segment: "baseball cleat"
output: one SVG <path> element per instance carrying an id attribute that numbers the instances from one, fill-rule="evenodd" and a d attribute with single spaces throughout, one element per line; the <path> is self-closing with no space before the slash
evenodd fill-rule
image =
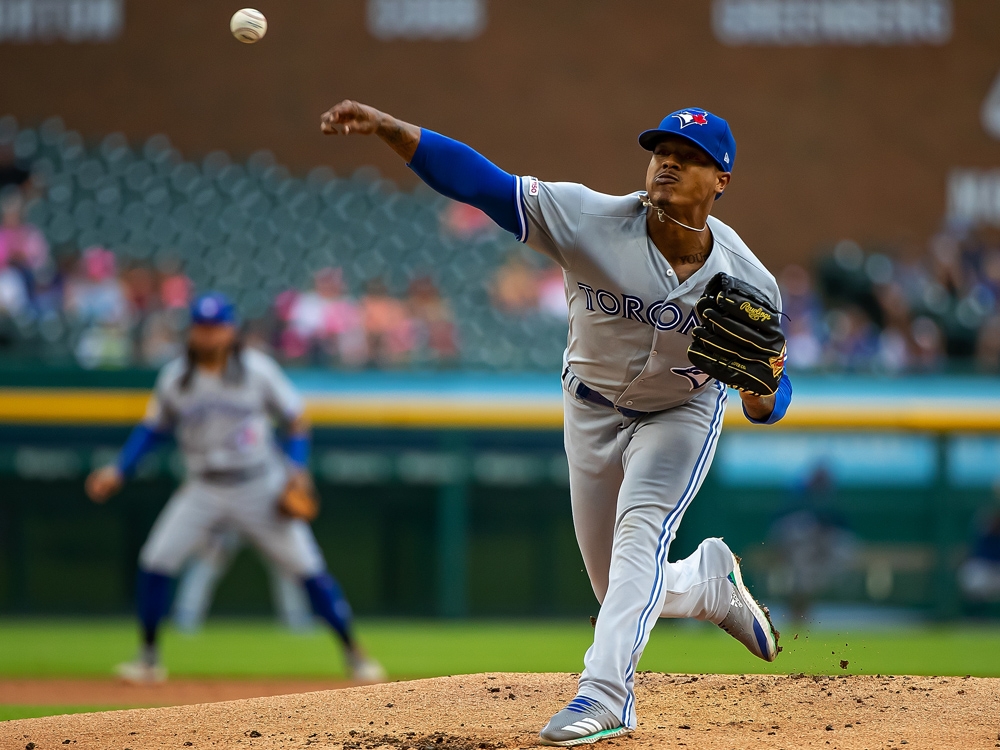
<path id="1" fill-rule="evenodd" d="M 167 678 L 167 669 L 158 663 L 149 663 L 141 659 L 137 659 L 131 662 L 122 663 L 116 666 L 115 672 L 122 681 L 135 685 L 153 685 L 163 683 Z"/>
<path id="2" fill-rule="evenodd" d="M 385 682 L 387 679 L 387 673 L 378 661 L 366 655 L 363 651 L 358 650 L 356 651 L 348 652 L 346 658 L 352 679 L 359 682 L 374 683 Z"/>
<path id="3" fill-rule="evenodd" d="M 623 725 L 620 719 L 600 702 L 578 694 L 564 709 L 554 715 L 548 723 L 541 731 L 539 737 L 542 745 L 568 747 L 587 744 L 629 733 L 631 729 Z"/>
<path id="4" fill-rule="evenodd" d="M 729 611 L 719 627 L 745 645 L 752 654 L 768 662 L 774 661 L 781 649 L 777 644 L 780 635 L 771 622 L 768 609 L 758 604 L 744 584 L 741 573 L 740 558 L 733 554 L 733 569 L 727 577 L 731 585 L 731 601 Z"/>

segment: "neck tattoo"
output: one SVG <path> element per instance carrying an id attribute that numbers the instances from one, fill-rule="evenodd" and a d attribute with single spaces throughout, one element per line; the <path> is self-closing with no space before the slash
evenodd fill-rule
<path id="1" fill-rule="evenodd" d="M 690 255 L 680 256 L 677 259 L 680 265 L 689 265 L 704 262 L 707 256 L 704 252 Z"/>
<path id="2" fill-rule="evenodd" d="M 640 195 L 640 201 L 643 206 L 654 209 L 657 213 L 657 217 L 659 221 L 665 223 L 665 218 L 687 230 L 695 232 L 704 232 L 707 228 L 707 224 L 701 228 L 694 228 L 679 221 L 668 215 L 663 209 L 653 205 L 647 195 Z"/>

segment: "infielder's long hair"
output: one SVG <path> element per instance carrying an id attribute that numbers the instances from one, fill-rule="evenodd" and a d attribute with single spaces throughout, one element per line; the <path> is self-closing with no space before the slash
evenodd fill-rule
<path id="1" fill-rule="evenodd" d="M 244 343 L 242 331 L 238 331 L 230 350 L 222 378 L 224 382 L 232 384 L 241 383 L 245 377 L 245 368 L 242 358 Z M 192 347 L 188 345 L 186 356 L 185 369 L 179 382 L 180 390 L 185 391 L 191 386 L 196 369 L 196 359 Z"/>

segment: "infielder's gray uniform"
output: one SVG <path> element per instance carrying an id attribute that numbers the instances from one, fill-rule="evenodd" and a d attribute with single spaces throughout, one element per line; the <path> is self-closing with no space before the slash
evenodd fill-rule
<path id="1" fill-rule="evenodd" d="M 667 554 L 685 510 L 696 495 L 711 464 L 721 430 L 727 395 L 725 386 L 691 366 L 686 354 L 692 329 L 699 324 L 693 307 L 711 278 L 721 271 L 754 284 L 780 309 L 780 295 L 774 279 L 731 228 L 711 216 L 707 221 L 715 243 L 705 265 L 682 283 L 648 236 L 645 210 L 637 193 L 619 197 L 600 194 L 578 184 L 544 182 L 525 176 L 518 183 L 526 214 L 520 217 L 522 239 L 563 266 L 569 312 L 569 330 L 563 375 L 565 438 L 575 530 L 590 580 L 601 606 L 593 646 L 587 651 L 579 692 L 618 712 L 624 725 L 635 729 L 634 673 L 657 617 L 694 618 L 720 623 L 729 611 L 731 588 L 724 578 L 732 569 L 730 550 L 718 539 L 707 539 L 687 559 L 668 563 Z M 620 408 L 649 414 L 629 416 L 584 399 L 589 388 Z"/>
<path id="2" fill-rule="evenodd" d="M 180 384 L 186 365 L 183 358 L 172 362 L 161 371 L 143 423 L 156 432 L 173 431 L 185 460 L 187 478 L 159 515 L 139 556 L 142 569 L 174 577 L 189 557 L 207 541 L 210 531 L 222 527 L 234 528 L 289 574 L 303 579 L 325 571 L 324 560 L 308 524 L 278 515 L 277 502 L 287 479 L 287 469 L 273 435 L 272 420 L 288 422 L 302 414 L 303 402 L 275 361 L 260 352 L 247 349 L 241 355 L 245 375 L 238 381 L 197 371 L 186 390 Z"/>

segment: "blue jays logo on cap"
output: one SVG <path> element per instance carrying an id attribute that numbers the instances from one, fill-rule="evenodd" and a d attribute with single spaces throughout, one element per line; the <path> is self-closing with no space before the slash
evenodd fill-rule
<path id="1" fill-rule="evenodd" d="M 702 110 L 684 110 L 672 114 L 670 117 L 677 118 L 680 123 L 680 130 L 690 125 L 708 125 L 708 113 Z"/>
<path id="2" fill-rule="evenodd" d="M 217 292 L 200 295 L 193 303 L 191 307 L 191 318 L 193 323 L 212 325 L 233 324 L 236 320 L 236 314 L 234 304 L 224 295 Z"/>

